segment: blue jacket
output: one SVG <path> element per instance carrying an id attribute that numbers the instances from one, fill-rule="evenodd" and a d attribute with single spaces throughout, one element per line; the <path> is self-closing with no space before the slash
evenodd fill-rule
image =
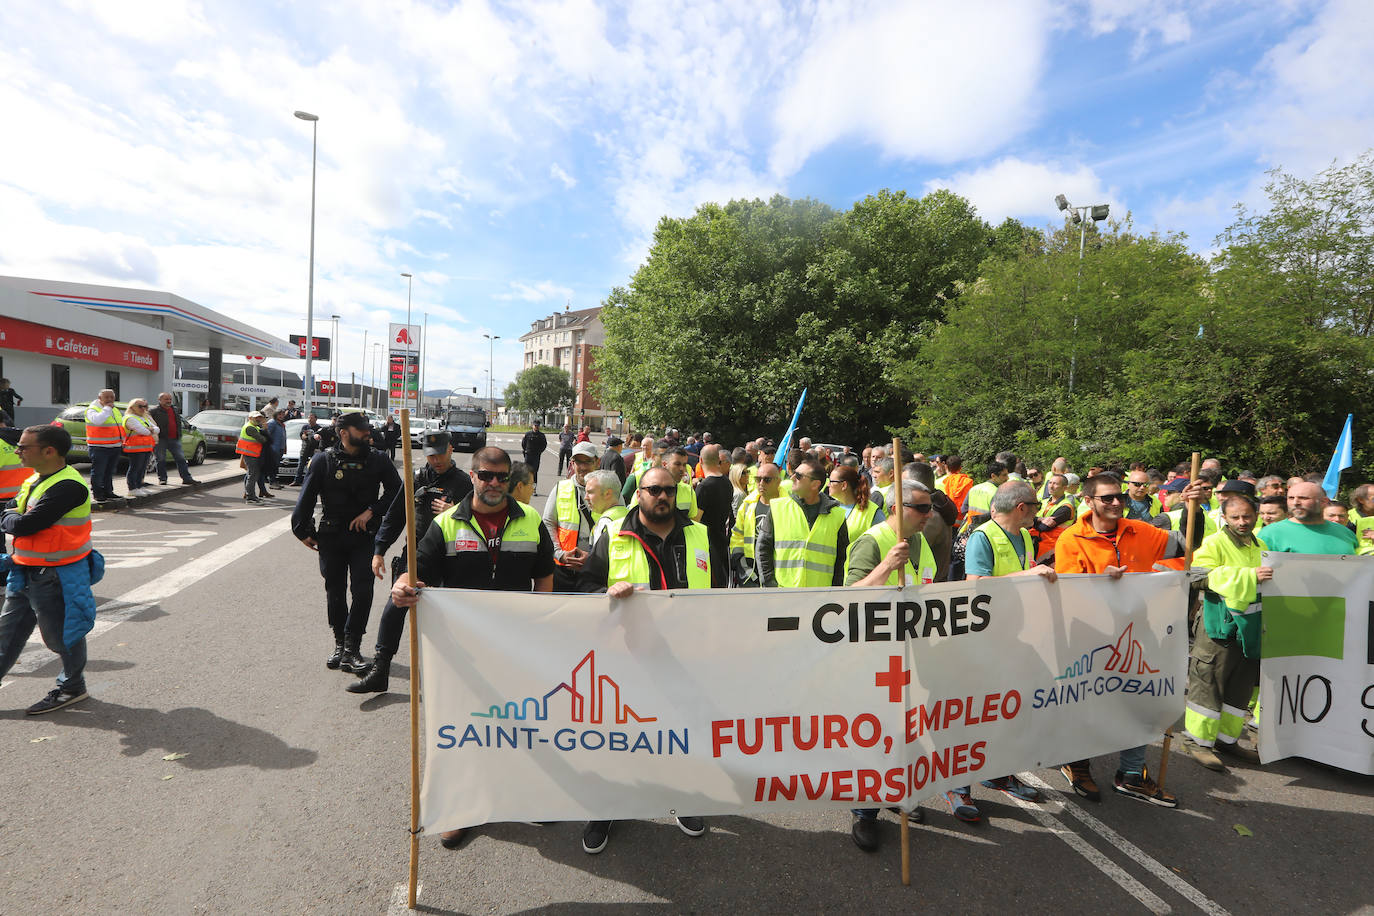
<path id="1" fill-rule="evenodd" d="M 287 439 L 285 431 L 284 425 L 273 419 L 266 424 L 266 429 L 271 446 L 273 451 L 280 455 L 285 455 Z"/>
<path id="2" fill-rule="evenodd" d="M 100 553 L 93 549 L 86 557 L 73 563 L 56 567 L 63 594 L 66 611 L 64 621 L 64 644 L 69 648 L 91 631 L 95 620 L 96 606 L 91 587 L 102 580 L 105 572 L 105 561 Z M 18 593 L 27 587 L 27 567 L 13 563 L 8 555 L 0 555 L 0 573 L 8 573 L 6 593 Z"/>

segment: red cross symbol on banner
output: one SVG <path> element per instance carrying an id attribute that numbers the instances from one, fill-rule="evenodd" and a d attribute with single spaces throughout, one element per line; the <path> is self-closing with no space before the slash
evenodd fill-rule
<path id="1" fill-rule="evenodd" d="M 911 672 L 903 667 L 901 655 L 891 655 L 889 663 L 889 668 L 884 671 L 878 671 L 875 675 L 875 686 L 888 688 L 890 702 L 902 702 L 903 694 L 903 687 L 911 683 Z"/>

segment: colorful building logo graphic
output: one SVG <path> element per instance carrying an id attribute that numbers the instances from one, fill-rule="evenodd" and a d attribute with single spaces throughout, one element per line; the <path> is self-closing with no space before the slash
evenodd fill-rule
<path id="1" fill-rule="evenodd" d="M 560 683 L 539 697 L 527 697 L 521 700 L 492 705 L 486 712 L 471 712 L 473 717 L 507 720 L 547 720 L 550 700 L 560 693 L 566 691 L 570 702 L 569 717 L 572 722 L 593 724 L 612 723 L 622 725 L 631 722 L 657 722 L 656 716 L 642 716 L 622 700 L 620 685 L 608 675 L 597 674 L 595 650 L 587 653 L 571 671 L 568 680 Z"/>
<path id="2" fill-rule="evenodd" d="M 1159 669 L 1148 664 L 1142 646 L 1133 636 L 1133 623 L 1127 625 L 1114 644 L 1107 644 L 1096 648 L 1068 666 L 1063 674 L 1054 680 L 1076 679 L 1090 674 L 1095 670 L 1099 653 L 1107 653 L 1106 661 L 1101 666 L 1102 670 L 1129 676 L 1158 673 Z"/>

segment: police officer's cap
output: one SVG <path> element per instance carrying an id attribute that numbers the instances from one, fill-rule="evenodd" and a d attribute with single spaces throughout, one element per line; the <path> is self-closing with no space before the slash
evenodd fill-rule
<path id="1" fill-rule="evenodd" d="M 361 430 L 371 430 L 371 424 L 368 416 L 360 411 L 344 411 L 334 422 L 334 427 L 349 427 Z"/>
<path id="2" fill-rule="evenodd" d="M 1228 480 L 1223 482 L 1216 492 L 1220 494 L 1236 493 L 1244 496 L 1252 500 L 1256 498 L 1256 491 L 1254 485 L 1248 481 L 1242 480 Z"/>
<path id="3" fill-rule="evenodd" d="M 447 454 L 451 441 L 448 432 L 438 431 L 425 434 L 423 438 L 423 451 L 425 456 L 440 455 Z"/>

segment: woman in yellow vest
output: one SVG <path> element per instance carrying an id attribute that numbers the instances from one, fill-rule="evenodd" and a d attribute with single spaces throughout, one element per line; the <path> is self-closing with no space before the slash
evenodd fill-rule
<path id="1" fill-rule="evenodd" d="M 150 415 L 147 400 L 140 398 L 129 401 L 123 421 L 125 432 L 123 449 L 128 461 L 126 477 L 126 491 L 129 496 L 147 495 L 153 491 L 144 487 L 144 478 L 149 460 L 157 441 L 158 429 Z"/>
<path id="2" fill-rule="evenodd" d="M 830 471 L 828 477 L 828 494 L 843 506 L 846 514 L 846 525 L 850 546 L 861 535 L 886 518 L 885 512 L 869 499 L 869 484 L 851 467 L 840 465 Z"/>

